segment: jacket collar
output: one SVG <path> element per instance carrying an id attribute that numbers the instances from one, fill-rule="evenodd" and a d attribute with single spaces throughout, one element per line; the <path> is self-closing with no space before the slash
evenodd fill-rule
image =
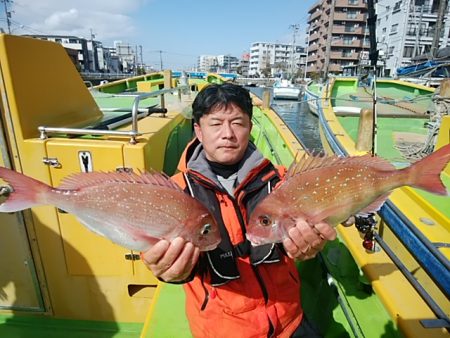
<path id="1" fill-rule="evenodd" d="M 198 173 L 220 186 L 220 184 L 215 174 L 211 169 L 206 159 L 206 155 L 202 145 L 196 137 L 187 147 L 180 161 L 178 168 L 181 171 L 190 171 Z M 249 179 L 248 176 L 253 174 L 255 168 L 260 166 L 264 162 L 268 162 L 258 150 L 253 143 L 249 142 L 248 146 L 244 154 L 244 156 L 239 165 L 238 170 L 237 184 Z"/>

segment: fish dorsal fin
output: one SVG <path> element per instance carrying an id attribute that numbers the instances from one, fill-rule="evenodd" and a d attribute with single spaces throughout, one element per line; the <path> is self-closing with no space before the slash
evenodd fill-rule
<path id="1" fill-rule="evenodd" d="M 368 154 L 360 156 L 342 157 L 334 155 L 330 156 L 326 156 L 322 154 L 311 154 L 307 155 L 304 153 L 299 159 L 298 161 L 294 161 L 289 168 L 286 176 L 286 180 L 298 174 L 314 170 L 314 169 L 341 166 L 349 166 L 353 165 L 364 166 L 369 166 L 374 169 L 382 171 L 389 171 L 396 168 L 390 163 L 382 158 Z"/>
<path id="2" fill-rule="evenodd" d="M 156 186 L 163 186 L 181 191 L 183 190 L 165 174 L 152 171 L 150 172 L 139 172 L 139 174 L 132 172 L 100 172 L 78 173 L 70 175 L 63 179 L 58 189 L 74 190 L 98 184 L 111 183 L 146 184 Z"/>

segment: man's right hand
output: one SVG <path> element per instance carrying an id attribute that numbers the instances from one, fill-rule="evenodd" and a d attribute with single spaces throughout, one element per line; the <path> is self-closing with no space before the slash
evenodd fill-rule
<path id="1" fill-rule="evenodd" d="M 147 251 L 142 253 L 141 257 L 144 263 L 152 272 L 155 276 L 167 282 L 177 282 L 185 280 L 189 277 L 198 260 L 200 251 L 198 247 L 196 247 L 190 242 L 185 241 L 182 237 L 178 237 L 170 242 L 166 240 L 162 240 L 158 242 L 151 248 Z"/>

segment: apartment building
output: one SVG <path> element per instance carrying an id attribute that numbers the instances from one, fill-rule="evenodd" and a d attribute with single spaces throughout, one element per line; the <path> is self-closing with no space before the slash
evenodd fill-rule
<path id="1" fill-rule="evenodd" d="M 239 63 L 239 61 L 237 57 L 229 55 L 218 55 L 217 57 L 218 71 L 221 72 L 226 72 L 230 73 L 231 72 L 235 73 L 237 70 Z"/>
<path id="2" fill-rule="evenodd" d="M 302 70 L 305 64 L 306 58 L 305 48 L 303 46 L 279 43 L 259 42 L 254 42 L 251 46 L 250 53 L 249 76 L 278 76 L 285 73 L 294 74 Z"/>
<path id="3" fill-rule="evenodd" d="M 368 63 L 369 37 L 369 32 L 366 24 L 367 14 L 367 0 L 319 0 L 309 9 L 308 26 L 308 45 L 307 72 L 309 77 L 312 73 L 317 73 L 323 76 L 327 74 L 342 74 L 342 66 L 352 66 Z"/>
<path id="4" fill-rule="evenodd" d="M 399 67 L 410 65 L 414 57 L 430 52 L 436 29 L 439 5 L 441 0 L 405 0 L 401 1 L 385 0 L 379 0 L 377 4 L 377 32 L 378 48 L 381 52 L 381 58 L 384 62 L 385 74 L 387 76 L 395 75 L 396 69 Z M 442 48 L 450 46 L 450 41 L 449 36 L 450 32 L 449 7 L 447 6 L 441 28 L 440 37 L 438 48 Z"/>
<path id="5" fill-rule="evenodd" d="M 33 38 L 55 42 L 61 44 L 65 49 L 72 51 L 69 53 L 77 54 L 76 59 L 80 71 L 85 72 L 130 72 L 134 71 L 136 59 L 135 48 L 128 44 L 118 41 L 114 42 L 114 47 L 104 47 L 100 41 L 84 39 L 76 36 L 54 35 L 23 35 Z"/>
<path id="6" fill-rule="evenodd" d="M 89 41 L 87 39 L 74 36 L 56 35 L 30 35 L 26 34 L 26 36 L 38 39 L 50 41 L 58 43 L 64 46 L 65 48 L 77 51 L 78 55 L 77 60 L 81 71 L 90 71 L 91 67 L 95 67 L 94 56 L 91 49 L 89 52 L 89 47 L 93 48 L 92 47 L 92 43 L 88 44 Z"/>
<path id="7" fill-rule="evenodd" d="M 197 65 L 198 71 L 205 72 L 217 72 L 218 68 L 218 63 L 217 56 L 213 55 L 199 55 Z"/>

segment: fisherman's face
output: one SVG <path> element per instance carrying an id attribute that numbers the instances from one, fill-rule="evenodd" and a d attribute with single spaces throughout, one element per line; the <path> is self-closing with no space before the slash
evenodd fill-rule
<path id="1" fill-rule="evenodd" d="M 203 115 L 200 119 L 198 125 L 196 122 L 194 125 L 195 134 L 202 144 L 206 154 L 206 158 L 211 161 L 226 165 L 232 165 L 238 163 L 243 157 L 248 145 L 252 124 L 249 116 L 238 107 L 231 103 L 228 107 L 216 107 L 208 114 Z"/>

